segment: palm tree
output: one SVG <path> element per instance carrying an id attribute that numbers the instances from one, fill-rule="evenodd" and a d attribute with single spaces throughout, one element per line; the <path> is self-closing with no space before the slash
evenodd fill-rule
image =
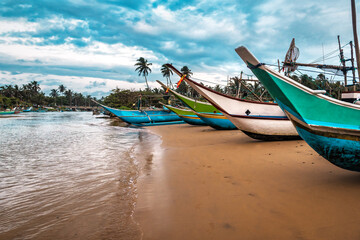
<path id="1" fill-rule="evenodd" d="M 190 69 L 186 66 L 182 67 L 180 71 L 185 75 L 189 76 L 193 74 Z"/>
<path id="2" fill-rule="evenodd" d="M 37 81 L 32 81 L 31 83 L 30 81 L 30 86 L 31 90 L 34 95 L 38 94 L 41 88 L 40 87 Z"/>
<path id="3" fill-rule="evenodd" d="M 173 74 L 172 70 L 168 67 L 167 68 L 166 64 L 163 64 L 161 70 L 161 72 L 164 78 L 165 76 L 167 80 L 167 86 L 169 86 L 169 82 L 170 82 L 170 86 L 172 86 L 171 79 L 170 80 L 170 75 L 174 75 Z"/>
<path id="4" fill-rule="evenodd" d="M 137 63 L 133 66 L 139 66 L 134 70 L 137 71 L 139 74 L 139 76 L 143 75 L 145 79 L 147 87 L 147 89 L 151 89 L 150 88 L 147 81 L 147 76 L 151 70 L 149 66 L 153 65 L 151 64 L 153 63 L 148 63 L 148 61 L 142 57 L 141 56 L 138 60 L 137 58 Z"/>
<path id="5" fill-rule="evenodd" d="M 65 96 L 69 99 L 69 105 L 71 108 L 72 104 L 72 100 L 73 92 L 69 89 L 64 92 Z"/>
<path id="6" fill-rule="evenodd" d="M 88 104 L 89 108 L 91 104 L 91 95 L 87 95 L 85 100 Z M 85 105 L 86 105 L 86 104 L 85 103 Z"/>
<path id="7" fill-rule="evenodd" d="M 188 88 L 186 84 L 185 85 L 185 81 L 183 81 L 180 85 L 178 89 L 179 92 L 181 93 L 185 93 L 187 94 L 189 89 Z M 191 76 L 193 74 L 190 69 L 187 66 L 183 66 L 180 71 L 181 71 L 182 74 L 187 76 Z M 192 95 L 194 95 L 194 90 L 189 90 L 192 91 L 191 94 Z"/>
<path id="8" fill-rule="evenodd" d="M 66 87 L 62 84 L 60 85 L 59 85 L 58 89 L 61 94 L 62 94 L 66 91 Z M 61 107 L 63 104 L 63 100 L 61 97 Z"/>
<path id="9" fill-rule="evenodd" d="M 57 89 L 52 89 L 50 93 L 50 96 L 54 98 L 55 100 L 55 106 L 56 104 L 56 99 L 58 95 L 58 93 Z"/>
<path id="10" fill-rule="evenodd" d="M 58 89 L 60 93 L 64 93 L 66 89 L 66 87 L 62 84 L 60 85 L 59 85 Z"/>

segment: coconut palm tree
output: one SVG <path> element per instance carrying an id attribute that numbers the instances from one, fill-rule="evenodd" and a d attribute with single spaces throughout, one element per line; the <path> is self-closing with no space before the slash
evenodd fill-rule
<path id="1" fill-rule="evenodd" d="M 69 99 L 69 106 L 71 107 L 72 106 L 72 102 L 73 92 L 69 89 L 64 92 L 65 96 Z"/>
<path id="2" fill-rule="evenodd" d="M 170 80 L 170 75 L 174 75 L 173 74 L 172 70 L 168 67 L 167 68 L 166 64 L 163 64 L 161 70 L 161 72 L 164 78 L 165 76 L 167 80 L 167 86 L 169 86 L 169 82 L 170 82 L 170 86 L 172 86 L 171 79 Z"/>
<path id="3" fill-rule="evenodd" d="M 56 89 L 52 89 L 50 93 L 50 96 L 54 98 L 55 102 L 55 106 L 57 101 L 56 100 L 56 99 L 58 95 L 58 90 Z"/>
<path id="4" fill-rule="evenodd" d="M 30 81 L 30 86 L 31 90 L 34 95 L 38 94 L 41 89 L 39 83 L 36 81 L 32 81 L 31 83 Z"/>
<path id="5" fill-rule="evenodd" d="M 179 92 L 185 94 L 187 94 L 189 89 L 188 88 L 184 80 L 180 85 L 178 89 Z M 186 66 L 183 66 L 180 71 L 181 71 L 182 74 L 187 76 L 191 76 L 193 74 L 190 69 Z M 191 95 L 194 95 L 194 90 L 189 90 L 191 91 Z"/>
<path id="6" fill-rule="evenodd" d="M 60 85 L 59 85 L 58 89 L 61 94 L 64 94 L 65 90 L 66 92 L 66 87 L 62 84 Z M 63 104 L 63 100 L 61 97 L 61 107 Z"/>
<path id="7" fill-rule="evenodd" d="M 63 93 L 65 92 L 66 88 L 62 83 L 61 85 L 59 85 L 58 89 L 60 93 L 64 94 Z"/>
<path id="8" fill-rule="evenodd" d="M 180 71 L 185 75 L 189 76 L 193 75 L 193 74 L 190 69 L 186 66 L 185 66 L 183 67 L 182 67 Z"/>
<path id="9" fill-rule="evenodd" d="M 145 59 L 143 57 L 139 57 L 141 58 L 137 59 L 137 63 L 133 66 L 137 66 L 138 67 L 134 70 L 137 71 L 139 74 L 139 76 L 143 75 L 145 79 L 147 87 L 147 89 L 151 90 L 150 89 L 150 88 L 147 81 L 147 76 L 151 70 L 150 65 L 151 67 L 152 63 L 150 63 Z"/>

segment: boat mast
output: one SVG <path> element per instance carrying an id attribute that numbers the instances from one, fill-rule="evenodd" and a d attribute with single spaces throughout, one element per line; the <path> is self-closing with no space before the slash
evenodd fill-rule
<path id="1" fill-rule="evenodd" d="M 356 80 L 355 79 L 355 73 L 354 58 L 353 47 L 353 43 L 354 42 L 350 41 L 351 55 L 352 72 L 353 78 L 353 84 L 355 89 Z"/>
<path id="2" fill-rule="evenodd" d="M 340 55 L 340 60 L 343 66 L 343 70 L 342 70 L 344 75 L 344 79 L 345 87 L 347 86 L 347 71 L 345 70 L 346 68 L 346 63 L 344 57 L 343 49 L 341 48 L 340 37 L 339 35 L 337 36 L 338 40 Z"/>
<path id="3" fill-rule="evenodd" d="M 359 73 L 360 67 L 360 57 L 358 41 L 357 31 L 356 22 L 356 9 L 355 0 L 351 0 L 352 15 L 352 19 L 353 31 L 354 36 L 355 52 L 357 65 L 358 73 L 359 81 L 360 79 L 360 71 Z"/>

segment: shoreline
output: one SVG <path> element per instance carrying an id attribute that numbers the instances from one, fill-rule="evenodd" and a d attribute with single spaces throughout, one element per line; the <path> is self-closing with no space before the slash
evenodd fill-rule
<path id="1" fill-rule="evenodd" d="M 151 132 L 162 137 L 161 150 L 153 156 L 151 171 L 141 175 L 138 180 L 137 192 L 138 196 L 134 214 L 134 218 L 141 228 L 143 239 L 297 239 L 353 239 L 359 236 L 357 224 L 360 219 L 360 214 L 357 210 L 357 200 L 360 195 L 360 175 L 338 168 L 321 157 L 302 140 L 263 142 L 251 139 L 240 131 L 217 131 L 210 128 L 186 125 L 174 125 L 170 126 L 154 126 L 146 128 Z"/>

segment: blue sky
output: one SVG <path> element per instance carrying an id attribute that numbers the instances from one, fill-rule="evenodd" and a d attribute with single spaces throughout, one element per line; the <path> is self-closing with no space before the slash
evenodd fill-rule
<path id="1" fill-rule="evenodd" d="M 322 56 L 322 45 L 325 53 L 337 49 L 337 35 L 341 35 L 343 44 L 352 40 L 350 1 L 338 0 L 304 0 L 300 1 L 286 0 L 184 0 L 165 1 L 145 0 L 106 0 L 102 1 L 88 0 L 25 0 L 21 1 L 0 0 L 0 84 L 22 84 L 35 80 L 39 82 L 41 87 L 46 93 L 62 84 L 73 90 L 98 97 L 107 95 L 115 87 L 136 89 L 145 88 L 144 79 L 134 71 L 137 58 L 143 57 L 152 63 L 152 72 L 148 77 L 151 87 L 159 87 L 155 80 L 165 80 L 160 73 L 161 65 L 169 62 L 179 68 L 186 65 L 193 71 L 194 77 L 220 83 L 230 76 L 238 75 L 242 71 L 250 73 L 234 50 L 237 46 L 246 45 L 261 62 L 275 63 L 278 58 L 283 59 L 292 38 L 296 38 L 296 44 L 300 49 L 300 62 L 310 62 Z M 179 77 L 173 76 L 173 82 L 177 81 Z M 338 65 L 338 60 L 333 58 L 334 63 Z"/>

